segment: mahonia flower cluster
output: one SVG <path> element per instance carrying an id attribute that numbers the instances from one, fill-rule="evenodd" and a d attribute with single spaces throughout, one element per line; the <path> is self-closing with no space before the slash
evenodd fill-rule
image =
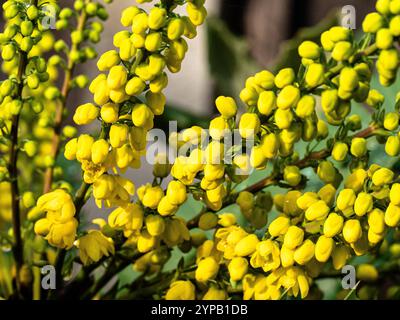
<path id="1" fill-rule="evenodd" d="M 132 203 L 132 197 L 135 193 L 135 184 L 121 175 L 129 168 L 140 168 L 140 159 L 145 151 L 147 132 L 153 128 L 153 118 L 163 113 L 166 99 L 162 92 L 168 83 L 167 69 L 173 73 L 178 72 L 188 49 L 185 37 L 192 40 L 196 35 L 196 27 L 202 24 L 207 14 L 202 1 L 190 2 L 186 4 L 188 16 L 180 16 L 173 11 L 181 2 L 171 3 L 162 0 L 159 5 L 154 7 L 148 13 L 136 6 L 129 7 L 123 11 L 120 24 L 129 29 L 118 32 L 114 37 L 114 45 L 117 49 L 105 52 L 98 60 L 97 67 L 101 73 L 90 84 L 89 89 L 93 94 L 94 103 L 86 103 L 77 108 L 73 117 L 74 122 L 79 125 L 86 125 L 99 118 L 102 123 L 102 132 L 98 140 L 86 133 L 70 140 L 65 147 L 64 156 L 69 160 L 77 160 L 81 163 L 84 182 L 93 186 L 93 195 L 98 206 L 117 207 L 109 216 L 107 226 L 116 231 L 122 231 L 127 240 L 126 245 L 136 246 L 139 252 L 145 253 L 157 248 L 160 241 L 171 247 L 190 239 L 188 230 L 183 220 L 172 216 L 187 199 L 187 188 L 179 181 L 171 181 L 165 193 L 159 185 L 146 184 L 137 189 L 138 203 Z M 98 247 L 98 252 L 80 255 L 85 264 L 98 261 L 107 252 L 114 251 L 106 248 L 110 242 L 93 240 L 94 248 Z M 168 174 L 169 165 L 162 162 L 153 172 L 161 178 Z M 81 252 L 83 240 L 79 237 L 78 244 Z M 93 232 L 83 237 L 92 237 Z M 107 245 L 103 251 L 102 244 Z M 140 100 L 143 94 L 144 101 Z"/>

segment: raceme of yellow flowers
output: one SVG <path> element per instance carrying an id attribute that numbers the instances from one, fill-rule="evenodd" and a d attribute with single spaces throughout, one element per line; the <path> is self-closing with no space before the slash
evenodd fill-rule
<path id="1" fill-rule="evenodd" d="M 62 141 L 67 140 L 62 155 L 68 160 L 76 160 L 81 164 L 83 184 L 76 196 L 71 195 L 73 188 L 62 180 L 62 169 L 56 166 L 54 145 L 52 138 L 60 129 L 50 119 L 67 98 L 68 90 L 57 90 L 58 67 L 71 71 L 74 65 L 96 57 L 96 53 L 92 46 L 81 46 L 85 41 L 97 43 L 103 26 L 97 20 L 86 26 L 89 17 L 107 18 L 105 7 L 93 1 L 76 0 L 74 6 L 82 19 L 71 34 L 71 48 L 61 40 L 55 41 L 50 32 L 41 30 L 41 2 L 8 1 L 3 5 L 7 26 L 1 35 L 3 68 L 10 77 L 0 84 L 0 99 L 1 154 L 7 164 L 0 168 L 1 179 L 0 188 L 12 196 L 0 203 L 0 217 L 6 221 L 15 220 L 15 202 L 27 211 L 27 219 L 40 242 L 42 236 L 52 247 L 72 251 L 76 247 L 83 265 L 94 265 L 129 250 L 136 254 L 128 263 L 148 277 L 160 275 L 174 247 L 185 253 L 195 248 L 195 258 L 192 265 L 164 277 L 161 297 L 167 299 L 226 299 L 238 294 L 244 299 L 279 299 L 285 296 L 303 298 L 309 296 L 314 280 L 327 268 L 339 270 L 354 257 L 378 252 L 389 231 L 400 225 L 400 179 L 395 170 L 369 163 L 368 139 L 375 137 L 390 158 L 400 155 L 399 115 L 400 95 L 393 101 L 387 101 L 392 110 L 388 113 L 383 107 L 385 97 L 370 85 L 373 71 L 378 70 L 380 85 L 389 86 L 395 82 L 399 67 L 400 5 L 399 0 L 377 0 L 376 12 L 367 15 L 362 24 L 364 35 L 357 41 L 352 30 L 341 27 L 333 27 L 321 35 L 320 44 L 306 40 L 297 48 L 302 62 L 299 70 L 285 68 L 276 73 L 264 70 L 248 78 L 239 96 L 246 110 L 240 114 L 240 106 L 234 98 L 221 96 L 214 101 L 220 115 L 210 121 L 208 141 L 202 139 L 205 130 L 198 125 L 170 135 L 169 143 L 178 149 L 185 144 L 191 145 L 190 151 L 173 160 L 161 153 L 157 155 L 153 171 L 154 181 L 139 187 L 123 176 L 128 168 L 139 169 L 146 150 L 147 134 L 154 126 L 154 117 L 163 115 L 166 99 L 163 90 L 168 86 L 168 73 L 179 72 L 188 48 L 187 40 L 195 37 L 207 14 L 203 0 L 162 0 L 147 11 L 137 6 L 126 7 L 121 16 L 122 30 L 114 35 L 113 44 L 115 48 L 102 54 L 97 61 L 99 74 L 90 84 L 86 76 L 80 75 L 67 82 L 68 86 L 79 88 L 88 86 L 94 100 L 76 108 L 73 115 L 74 123 L 81 126 L 100 121 L 100 135 L 79 134 L 74 127 L 65 126 L 61 131 Z M 34 165 L 44 171 L 52 167 L 54 179 L 50 191 L 26 190 L 19 201 L 13 194 L 16 178 L 14 150 L 19 148 L 28 156 L 19 163 L 33 157 Z M 91 194 L 99 208 L 113 208 L 107 219 L 94 219 L 98 229 L 80 230 L 80 210 Z M 249 140 L 256 142 L 249 154 L 225 150 L 225 136 L 237 129 L 244 143 Z M 203 212 L 188 222 L 177 213 L 190 196 L 203 204 Z M 269 168 L 273 171 L 262 181 L 239 192 L 234 187 L 248 178 L 253 169 Z M 375 111 L 368 128 L 362 128 L 361 116 L 351 112 L 353 102 L 365 103 Z M 320 190 L 306 190 L 307 179 L 302 170 L 310 166 L 324 185 Z M 380 275 L 372 264 L 359 265 L 358 274 L 359 279 L 375 279 Z M 75 13 L 69 9 L 58 10 L 57 29 L 66 29 Z M 27 139 L 19 142 L 8 138 L 21 118 L 20 130 Z M 237 205 L 246 223 L 241 223 L 233 213 L 219 211 L 230 205 Z M 66 61 L 57 54 L 46 60 L 41 55 L 53 48 L 67 55 Z M 272 196 L 266 189 L 272 184 L 289 190 Z M 350 175 L 344 180 L 337 166 L 347 162 Z M 272 209 L 279 214 L 271 222 L 267 219 Z M 187 16 L 174 11 L 184 5 Z M 165 189 L 161 183 L 166 177 L 172 178 Z M 38 122 L 31 124 L 32 112 L 37 113 Z M 17 237 L 15 226 L 9 235 Z M 317 145 L 325 145 L 325 149 L 315 150 Z M 302 148 L 301 141 L 309 145 Z"/>

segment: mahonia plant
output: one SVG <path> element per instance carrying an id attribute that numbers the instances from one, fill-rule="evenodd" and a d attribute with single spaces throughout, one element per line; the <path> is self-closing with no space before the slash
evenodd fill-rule
<path id="1" fill-rule="evenodd" d="M 114 48 L 102 54 L 97 61 L 98 74 L 91 82 L 86 75 L 76 75 L 76 66 L 97 57 L 94 45 L 101 40 L 102 21 L 107 18 L 106 6 L 91 0 L 76 0 L 71 8 L 60 8 L 55 1 L 8 0 L 3 5 L 6 26 L 0 37 L 3 72 L 8 76 L 0 85 L 0 226 L 1 254 L 0 295 L 9 298 L 78 298 L 231 299 L 322 298 L 316 282 L 323 277 L 340 277 L 342 268 L 360 256 L 370 257 L 367 263 L 357 263 L 357 278 L 362 284 L 357 293 L 360 298 L 375 297 L 373 282 L 389 276 L 399 267 L 400 247 L 400 180 L 397 168 L 370 162 L 373 152 L 366 140 L 373 139 L 384 146 L 386 157 L 396 159 L 400 153 L 399 113 L 400 94 L 384 108 L 385 96 L 371 85 L 375 70 L 383 87 L 394 85 L 399 67 L 400 0 L 377 0 L 375 12 L 367 15 L 362 24 L 363 34 L 357 38 L 352 30 L 337 25 L 321 34 L 320 43 L 306 40 L 298 48 L 301 64 L 298 70 L 286 67 L 275 73 L 264 70 L 248 78 L 239 96 L 241 105 L 232 97 L 219 96 L 214 103 L 220 115 L 209 121 L 209 132 L 197 125 L 169 135 L 169 146 L 178 152 L 175 160 L 162 151 L 155 156 L 152 181 L 139 187 L 125 175 L 128 169 L 139 169 L 148 149 L 147 138 L 156 117 L 162 117 L 166 103 L 165 90 L 170 74 L 179 72 L 188 48 L 188 40 L 195 38 L 207 15 L 203 0 L 136 0 L 153 4 L 147 11 L 139 6 L 126 7 L 121 16 L 122 30 L 113 36 Z M 87 88 L 93 95 L 93 100 L 73 109 L 73 120 L 76 125 L 98 127 L 98 135 L 65 124 L 71 90 Z M 67 169 L 60 165 L 60 158 L 78 162 L 82 171 L 82 184 L 74 195 L 74 187 L 66 181 Z M 103 292 L 103 287 L 126 267 L 132 267 L 140 276 L 120 288 Z M 57 274 L 57 290 L 46 292 L 40 288 L 40 266 L 54 264 Z M 69 31 L 69 41 L 56 40 L 56 34 L 44 27 L 49 5 L 56 9 L 55 29 Z M 83 222 L 83 207 L 90 198 L 104 211 L 90 224 Z M 351 109 L 356 103 L 367 105 L 372 115 L 368 127 L 363 127 L 363 119 Z M 185 256 L 172 271 L 165 267 L 178 251 Z M 399 287 L 389 286 L 378 297 L 398 297 Z M 253 168 L 265 174 L 262 180 L 248 184 Z M 240 137 L 239 145 L 228 148 L 226 141 L 237 131 Z M 201 206 L 198 214 L 188 219 L 193 210 L 183 204 L 191 201 Z M 71 279 L 72 261 L 81 264 L 77 276 Z M 5 260 L 10 249 L 13 257 L 11 268 Z M 248 153 L 244 151 L 250 140 L 252 146 Z M 233 206 L 240 210 L 240 215 L 232 213 Z M 320 181 L 311 185 L 311 179 Z"/>

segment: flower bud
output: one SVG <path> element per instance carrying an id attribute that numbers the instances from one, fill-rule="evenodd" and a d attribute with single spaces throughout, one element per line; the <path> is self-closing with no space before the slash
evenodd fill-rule
<path id="1" fill-rule="evenodd" d="M 336 246 L 333 250 L 332 255 L 332 259 L 333 265 L 336 270 L 339 270 L 346 264 L 347 260 L 350 256 L 349 250 L 346 246 L 342 245 L 338 246 Z"/>
<path id="2" fill-rule="evenodd" d="M 271 114 L 276 107 L 276 96 L 274 92 L 272 91 L 263 91 L 259 96 L 257 104 L 258 111 L 262 114 L 267 116 Z"/>
<path id="3" fill-rule="evenodd" d="M 303 265 L 307 263 L 309 261 L 314 257 L 315 249 L 315 244 L 310 240 L 308 239 L 304 241 L 304 243 L 298 248 L 297 248 L 294 254 L 294 259 L 298 264 Z"/>
<path id="4" fill-rule="evenodd" d="M 224 118 L 228 119 L 235 116 L 237 112 L 237 107 L 236 103 L 234 99 L 230 97 L 219 96 L 216 100 L 215 103 L 217 108 L 220 113 Z"/>
<path id="5" fill-rule="evenodd" d="M 268 228 L 268 230 L 270 234 L 272 237 L 276 237 L 280 235 L 282 235 L 286 233 L 290 225 L 290 220 L 288 217 L 284 216 L 280 216 L 271 222 L 271 223 Z"/>
<path id="6" fill-rule="evenodd" d="M 384 217 L 385 222 L 387 226 L 392 227 L 396 227 L 399 225 L 400 221 L 400 207 L 391 203 L 390 203 L 386 210 Z"/>
<path id="7" fill-rule="evenodd" d="M 383 185 L 391 183 L 394 177 L 394 172 L 389 169 L 385 168 L 381 168 L 374 172 L 374 173 L 372 176 L 372 181 L 374 185 L 379 186 L 383 186 Z"/>
<path id="8" fill-rule="evenodd" d="M 306 219 L 310 221 L 318 220 L 322 220 L 325 219 L 328 214 L 330 210 L 329 208 L 324 201 L 320 200 L 311 205 L 306 211 L 305 214 Z"/>
<path id="9" fill-rule="evenodd" d="M 351 207 L 354 205 L 356 198 L 356 196 L 353 190 L 351 189 L 343 189 L 339 194 L 337 200 L 337 208 L 342 211 L 344 211 L 350 207 Z"/>
<path id="10" fill-rule="evenodd" d="M 338 41 L 334 46 L 332 53 L 332 58 L 337 61 L 341 62 L 342 61 L 348 60 L 351 56 L 353 52 L 353 48 L 351 43 L 347 41 Z"/>
<path id="11" fill-rule="evenodd" d="M 118 65 L 120 62 L 120 58 L 118 52 L 114 50 L 110 50 L 110 51 L 105 52 L 100 58 L 97 63 L 97 68 L 98 66 L 99 71 L 105 71 L 109 70 L 113 67 Z"/>
<path id="12" fill-rule="evenodd" d="M 303 58 L 315 60 L 319 58 L 321 53 L 320 47 L 314 42 L 310 41 L 306 41 L 302 42 L 298 49 L 299 56 Z"/>
<path id="13" fill-rule="evenodd" d="M 165 298 L 167 300 L 195 300 L 195 288 L 191 281 L 187 280 L 186 281 L 182 280 L 178 280 L 180 281 L 175 281 L 171 283 L 170 287 L 167 292 Z"/>
<path id="14" fill-rule="evenodd" d="M 278 108 L 285 109 L 294 108 L 297 104 L 300 98 L 300 89 L 292 85 L 287 85 L 282 89 L 278 95 L 276 102 Z"/>
<path id="15" fill-rule="evenodd" d="M 301 176 L 300 169 L 296 166 L 286 166 L 284 170 L 284 180 L 291 186 L 295 186 L 299 184 L 301 180 Z"/>
<path id="16" fill-rule="evenodd" d="M 287 231 L 284 237 L 284 241 L 283 245 L 287 248 L 291 250 L 293 250 L 297 247 L 301 245 L 303 243 L 304 235 L 304 230 L 296 226 L 290 226 Z"/>
<path id="17" fill-rule="evenodd" d="M 153 8 L 152 8 L 149 14 L 148 21 L 148 27 L 154 30 L 157 30 L 163 27 L 166 21 L 167 17 L 167 13 L 165 9 L 163 8 L 155 7 Z"/>
<path id="18" fill-rule="evenodd" d="M 362 25 L 363 31 L 366 33 L 375 33 L 383 27 L 384 23 L 384 18 L 378 13 L 374 12 L 369 14 L 365 17 L 363 22 Z"/>
<path id="19" fill-rule="evenodd" d="M 317 170 L 317 174 L 319 178 L 323 181 L 327 183 L 331 183 L 335 181 L 336 174 L 336 170 L 332 163 L 329 161 L 321 161 L 319 165 Z"/>
<path id="20" fill-rule="evenodd" d="M 384 120 L 384 127 L 386 130 L 393 131 L 397 129 L 399 124 L 399 114 L 396 112 L 390 112 L 386 114 Z"/>
<path id="21" fill-rule="evenodd" d="M 378 271 L 375 266 L 374 266 L 370 264 L 361 264 L 357 266 L 357 270 L 356 275 L 358 280 L 368 282 L 373 282 L 377 280 L 379 276 Z"/>
<path id="22" fill-rule="evenodd" d="M 295 73 L 293 69 L 291 68 L 285 68 L 281 70 L 278 73 L 275 78 L 275 86 L 281 89 L 293 83 L 295 79 Z"/>
<path id="23" fill-rule="evenodd" d="M 246 236 L 237 243 L 234 250 L 235 250 L 235 254 L 238 256 L 244 257 L 245 256 L 249 256 L 255 252 L 256 251 L 257 243 L 258 245 L 259 241 L 258 237 L 254 234 L 251 234 Z"/>
<path id="24" fill-rule="evenodd" d="M 346 221 L 343 227 L 343 236 L 345 240 L 349 243 L 354 243 L 361 238 L 362 234 L 362 231 L 361 226 L 359 220 L 353 219 L 351 219 Z"/>
<path id="25" fill-rule="evenodd" d="M 100 139 L 93 143 L 91 151 L 91 159 L 94 164 L 100 164 L 106 161 L 109 151 L 110 146 L 108 142 L 104 139 Z"/>
<path id="26" fill-rule="evenodd" d="M 362 157 L 366 154 L 367 150 L 367 144 L 366 139 L 357 137 L 352 139 L 350 151 L 352 155 L 359 158 Z"/>
<path id="27" fill-rule="evenodd" d="M 322 262 L 326 262 L 329 258 L 330 257 L 334 247 L 334 242 L 332 238 L 331 237 L 327 237 L 322 235 L 318 239 L 315 246 L 315 256 L 317 261 Z"/>
<path id="28" fill-rule="evenodd" d="M 346 144 L 342 142 L 336 142 L 332 150 L 332 158 L 337 161 L 344 161 L 347 155 L 348 151 L 349 148 L 348 148 L 347 144 Z"/>
<path id="29" fill-rule="evenodd" d="M 308 88 L 315 88 L 321 85 L 325 82 L 325 69 L 323 64 L 316 63 L 312 63 L 312 64 L 308 66 L 305 77 L 305 82 Z"/>
<path id="30" fill-rule="evenodd" d="M 248 264 L 249 264 L 247 259 L 242 257 L 235 257 L 229 262 L 228 267 L 228 269 L 231 281 L 239 281 L 244 277 L 248 270 Z"/>
<path id="31" fill-rule="evenodd" d="M 82 105 L 77 108 L 73 117 L 74 122 L 79 125 L 86 125 L 90 123 L 95 120 L 98 116 L 99 114 L 99 110 L 96 106 L 91 103 L 87 103 L 87 104 Z"/>

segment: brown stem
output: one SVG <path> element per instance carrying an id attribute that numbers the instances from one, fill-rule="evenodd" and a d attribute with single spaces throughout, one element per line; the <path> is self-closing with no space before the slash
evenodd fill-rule
<path id="1" fill-rule="evenodd" d="M 61 141 L 61 135 L 63 120 L 64 110 L 65 110 L 68 97 L 71 90 L 71 82 L 72 78 L 76 65 L 74 61 L 68 56 L 68 64 L 66 69 L 63 83 L 61 91 L 61 101 L 57 104 L 56 109 L 54 128 L 54 133 L 52 141 L 52 148 L 51 155 L 55 160 L 58 155 L 60 147 Z M 44 180 L 44 186 L 43 193 L 48 193 L 51 189 L 52 183 L 53 181 L 54 167 L 52 166 L 46 169 Z M 78 31 L 83 32 L 87 19 L 87 15 L 85 10 L 83 10 L 79 18 L 77 28 Z M 78 44 L 73 44 L 71 50 L 74 51 L 78 49 Z"/>
<path id="2" fill-rule="evenodd" d="M 314 161 L 319 160 L 325 159 L 330 156 L 332 150 L 324 149 L 319 151 L 313 152 L 308 155 L 304 158 L 293 164 L 302 169 L 311 166 Z M 252 185 L 246 188 L 245 190 L 254 193 L 259 191 L 270 185 L 276 184 L 279 180 L 277 178 L 275 174 L 271 174 L 271 175 Z M 371 137 L 376 129 L 375 125 L 371 125 L 363 130 L 355 134 L 354 137 L 361 137 L 366 138 Z"/>

